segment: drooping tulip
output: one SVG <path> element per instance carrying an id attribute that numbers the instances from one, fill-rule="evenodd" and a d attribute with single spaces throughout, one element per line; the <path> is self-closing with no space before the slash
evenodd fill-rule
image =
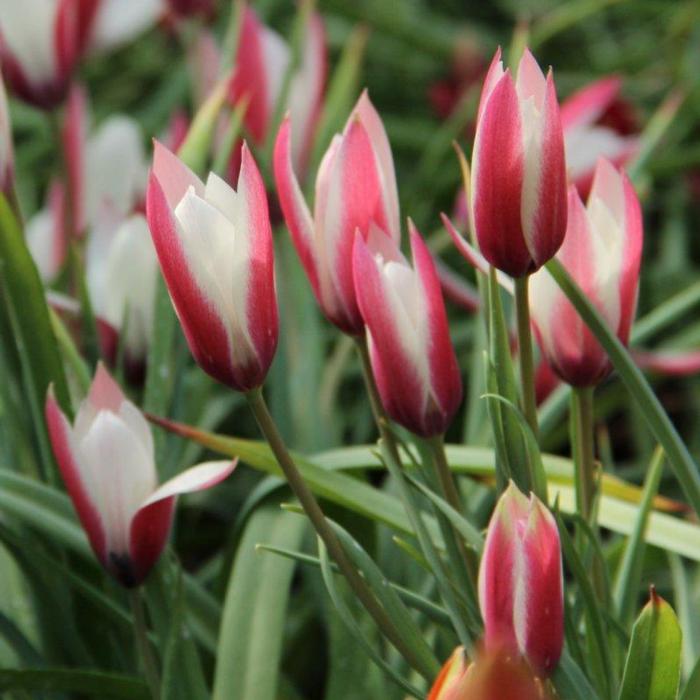
<path id="1" fill-rule="evenodd" d="M 237 390 L 248 391 L 262 385 L 274 355 L 278 336 L 278 318 L 275 292 L 272 236 L 264 184 L 255 162 L 246 145 L 242 147 L 241 166 L 236 192 L 216 174 L 210 173 L 206 185 L 173 154 L 159 143 L 155 142 L 154 160 L 147 191 L 147 218 L 164 277 L 174 306 L 195 359 L 208 374 Z"/>
<path id="2" fill-rule="evenodd" d="M 125 587 L 137 586 L 144 580 L 164 549 L 171 526 L 176 497 L 180 494 L 206 489 L 218 483 L 232 472 L 235 462 L 208 462 L 188 469 L 158 487 L 152 436 L 147 421 L 135 405 L 125 398 L 119 387 L 100 364 L 88 395 L 80 407 L 73 426 L 62 412 L 51 391 L 47 398 L 45 411 L 52 447 L 68 492 L 94 552 L 103 567 Z"/>
<path id="3" fill-rule="evenodd" d="M 585 207 L 574 185 L 569 189 L 569 214 L 566 238 L 557 258 L 604 317 L 610 328 L 625 345 L 628 341 L 636 307 L 643 236 L 641 210 L 637 196 L 627 176 L 605 159 L 599 159 L 591 191 Z M 548 272 L 542 269 L 530 279 L 530 309 L 537 339 L 544 356 L 558 375 L 569 384 L 580 387 L 596 385 L 609 373 L 611 365 L 606 353 Z"/>
<path id="4" fill-rule="evenodd" d="M 235 104 L 242 99 L 248 99 L 244 122 L 254 141 L 261 146 L 267 139 L 270 129 L 275 128 L 274 119 L 283 87 L 284 78 L 291 58 L 291 49 L 281 36 L 261 22 L 252 8 L 245 7 L 233 76 L 230 86 L 230 101 Z M 318 13 L 311 13 L 307 27 L 307 33 L 299 68 L 292 77 L 285 107 L 289 114 L 294 134 L 291 146 L 293 165 L 299 177 L 304 177 L 321 108 L 327 68 L 327 54 L 325 30 L 323 21 Z"/>
<path id="5" fill-rule="evenodd" d="M 620 98 L 622 82 L 618 76 L 609 76 L 588 84 L 564 101 L 561 106 L 561 118 L 564 134 L 566 161 L 569 180 L 575 184 L 582 198 L 586 198 L 590 191 L 598 158 L 603 157 L 609 160 L 617 167 L 622 167 L 638 152 L 639 142 L 634 121 L 628 114 L 632 107 Z"/>
<path id="6" fill-rule="evenodd" d="M 529 500 L 512 482 L 499 499 L 489 524 L 479 574 L 479 600 L 485 627 L 485 649 L 505 649 L 515 654 L 520 653 L 540 673 L 549 675 L 557 665 L 564 642 L 563 591 L 561 549 L 557 525 L 550 511 L 531 493 Z"/>
<path id="7" fill-rule="evenodd" d="M 516 81 L 508 69 L 504 70 L 499 49 L 495 55 L 485 81 L 478 110 L 477 128 L 473 154 L 471 183 L 473 223 L 481 251 L 486 259 L 497 268 L 515 277 L 526 275 L 536 270 L 553 257 L 563 241 L 566 228 L 566 177 L 563 135 L 557 99 L 551 69 L 546 79 L 529 50 L 525 50 L 518 67 Z"/>
<path id="8" fill-rule="evenodd" d="M 462 399 L 462 387 L 459 369 L 452 344 L 438 276 L 430 252 L 413 225 L 409 223 L 413 268 L 403 256 L 396 243 L 375 228 L 371 230 L 368 241 L 358 234 L 355 241 L 353 256 L 353 268 L 358 304 L 366 326 L 372 369 L 385 411 L 397 422 L 418 435 L 428 437 L 445 433 Z"/>
<path id="9" fill-rule="evenodd" d="M 319 167 L 316 182 L 313 218 L 304 199 L 294 168 L 291 145 L 292 125 L 289 119 L 283 122 L 275 144 L 274 169 L 280 203 L 295 246 L 319 304 L 326 317 L 343 331 L 353 335 L 364 334 L 364 323 L 357 304 L 352 268 L 352 252 L 356 230 L 366 239 L 372 229 L 397 245 L 400 238 L 398 197 L 392 156 L 388 140 L 380 118 L 365 91 L 360 98 L 345 126 L 343 133 L 334 137 Z"/>
<path id="10" fill-rule="evenodd" d="M 93 22 L 100 0 L 23 0 L 16 2 L 0 2 L 0 59 L 5 80 L 14 94 L 31 104 L 42 109 L 52 109 L 61 103 L 66 95 L 74 68 L 88 45 Z"/>

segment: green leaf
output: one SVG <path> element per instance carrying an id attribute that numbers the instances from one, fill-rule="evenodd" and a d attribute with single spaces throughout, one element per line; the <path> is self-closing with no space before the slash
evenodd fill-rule
<path id="1" fill-rule="evenodd" d="M 150 696 L 146 684 L 140 679 L 120 674 L 91 670 L 57 669 L 22 669 L 0 670 L 0 692 L 14 690 L 68 692 L 83 693 L 95 698 L 122 698 L 126 700 L 149 700 Z"/>
<path id="2" fill-rule="evenodd" d="M 681 695 L 679 700 L 695 700 L 700 697 L 700 659 L 699 657 L 691 673 L 689 678 Z"/>
<path id="3" fill-rule="evenodd" d="M 556 669 L 552 676 L 552 680 L 560 698 L 564 700 L 597 700 L 599 696 L 590 684 L 584 674 L 569 654 L 565 651 L 562 656 Z"/>
<path id="4" fill-rule="evenodd" d="M 670 464 L 691 506 L 700 516 L 700 471 L 658 399 L 622 343 L 610 330 L 608 325 L 558 260 L 553 259 L 545 266 L 605 350 L 635 402 L 641 411 L 650 429 L 666 453 Z"/>
<path id="5" fill-rule="evenodd" d="M 652 588 L 650 599 L 634 625 L 620 692 L 618 700 L 676 700 L 680 680 L 681 632 L 674 610 Z"/>
<path id="6" fill-rule="evenodd" d="M 214 682 L 213 700 L 275 700 L 278 690 L 279 670 L 287 609 L 294 566 L 294 562 L 277 557 L 264 556 L 255 550 L 258 542 L 269 542 L 284 548 L 299 547 L 306 525 L 305 520 L 280 511 L 276 505 L 265 505 L 254 511 L 247 524 L 232 567 L 222 614 Z"/>

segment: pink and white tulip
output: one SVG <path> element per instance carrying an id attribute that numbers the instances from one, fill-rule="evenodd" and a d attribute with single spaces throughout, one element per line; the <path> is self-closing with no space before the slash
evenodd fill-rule
<path id="1" fill-rule="evenodd" d="M 138 0 L 134 2 L 124 2 L 124 0 L 99 0 L 99 5 L 92 29 L 90 45 L 91 51 L 102 52 L 113 50 L 131 41 L 154 25 L 164 13 L 164 0 Z"/>
<path id="2" fill-rule="evenodd" d="M 236 192 L 216 174 L 210 173 L 206 185 L 173 154 L 159 143 L 155 142 L 154 160 L 147 191 L 147 218 L 164 277 L 174 306 L 195 359 L 208 374 L 237 390 L 248 391 L 262 385 L 275 352 L 278 336 L 278 316 L 275 292 L 272 235 L 264 184 L 254 160 L 245 144 L 242 149 L 241 166 Z"/>
<path id="3" fill-rule="evenodd" d="M 392 419 L 418 435 L 428 437 L 445 433 L 462 399 L 462 384 L 456 357 L 450 340 L 448 324 L 438 277 L 431 254 L 413 225 L 409 222 L 413 267 L 404 258 L 395 242 L 373 227 L 367 242 L 360 234 L 356 236 L 353 254 L 353 268 L 358 304 L 366 326 L 372 369 L 384 407 Z"/>
<path id="4" fill-rule="evenodd" d="M 586 197 L 590 190 L 596 165 L 598 158 L 603 157 L 610 161 L 617 167 L 622 167 L 634 157 L 639 148 L 639 137 L 629 133 L 629 124 L 617 124 L 609 115 L 617 105 L 627 105 L 620 100 L 621 82 L 620 78 L 613 76 L 600 79 L 582 88 L 561 104 L 561 118 L 564 134 L 566 161 L 569 180 L 576 185 L 582 198 Z"/>
<path id="5" fill-rule="evenodd" d="M 495 55 L 485 81 L 478 110 L 477 127 L 472 163 L 472 204 L 473 222 L 481 252 L 488 261 L 497 268 L 515 277 L 526 275 L 538 269 L 554 255 L 562 243 L 566 228 L 566 178 L 563 133 L 551 69 L 546 79 L 529 50 L 525 50 L 514 81 L 509 69 L 504 70 L 499 49 Z"/>
<path id="6" fill-rule="evenodd" d="M 568 225 L 565 241 L 557 256 L 562 264 L 602 315 L 622 343 L 627 344 L 636 308 L 643 237 L 642 217 L 638 198 L 627 176 L 606 160 L 599 159 L 592 187 L 585 207 L 574 185 L 570 187 Z M 611 365 L 608 356 L 548 272 L 542 269 L 530 279 L 530 311 L 539 345 L 545 357 L 557 374 L 566 382 L 574 386 L 591 386 L 597 384 L 609 373 Z"/>
<path id="7" fill-rule="evenodd" d="M 313 218 L 306 203 L 296 176 L 292 151 L 292 123 L 288 117 L 282 124 L 275 146 L 274 170 L 280 204 L 295 246 L 319 304 L 326 317 L 343 331 L 353 335 L 364 334 L 364 323 L 357 303 L 352 268 L 352 252 L 356 230 L 366 239 L 372 230 L 397 245 L 400 239 L 399 208 L 393 161 L 387 136 L 380 118 L 365 91 L 360 98 L 345 126 L 343 133 L 334 137 L 320 164 L 316 180 Z"/>
<path id="8" fill-rule="evenodd" d="M 74 68 L 87 47 L 99 0 L 22 0 L 18 2 L 0 2 L 0 57 L 4 78 L 14 94 L 37 107 L 50 110 L 62 102 L 66 94 Z"/>
<path id="9" fill-rule="evenodd" d="M 230 87 L 230 99 L 233 104 L 245 98 L 248 102 L 244 123 L 254 141 L 259 145 L 265 142 L 271 129 L 282 91 L 284 78 L 291 59 L 290 47 L 281 36 L 261 22 L 252 8 L 246 6 L 242 24 L 233 76 Z M 306 171 L 320 112 L 327 70 L 327 54 L 325 30 L 321 16 L 314 12 L 310 17 L 299 69 L 292 77 L 286 105 L 294 134 L 291 147 L 293 166 L 301 178 Z"/>
<path id="10" fill-rule="evenodd" d="M 485 626 L 485 649 L 506 649 L 524 656 L 537 671 L 548 674 L 557 666 L 564 640 L 563 585 L 560 541 L 556 522 L 547 508 L 531 493 L 529 500 L 512 482 L 499 499 L 489 524 L 479 574 L 478 588 L 481 611 Z"/>
<path id="11" fill-rule="evenodd" d="M 137 586 L 144 580 L 164 549 L 171 526 L 176 498 L 179 494 L 202 490 L 215 485 L 228 476 L 236 465 L 231 462 L 209 462 L 190 468 L 158 487 L 152 436 L 148 423 L 135 405 L 125 398 L 121 390 L 100 364 L 87 397 L 81 405 L 73 426 L 61 411 L 51 391 L 47 398 L 45 410 L 51 443 L 65 484 L 92 548 L 102 566 L 125 587 Z"/>

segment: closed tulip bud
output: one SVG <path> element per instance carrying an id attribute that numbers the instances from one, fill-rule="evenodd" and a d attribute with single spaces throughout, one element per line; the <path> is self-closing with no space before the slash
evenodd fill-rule
<path id="1" fill-rule="evenodd" d="M 62 102 L 66 94 L 75 65 L 88 45 L 93 22 L 100 0 L 22 0 L 18 2 L 0 2 L 0 59 L 5 80 L 16 95 L 30 104 L 43 109 L 52 109 Z"/>
<path id="2" fill-rule="evenodd" d="M 489 524 L 479 574 L 479 600 L 485 627 L 485 649 L 502 649 L 524 656 L 538 673 L 549 674 L 556 667 L 563 647 L 563 590 L 560 540 L 556 523 L 548 509 L 532 493 L 529 500 L 512 482 L 499 500 Z"/>
<path id="3" fill-rule="evenodd" d="M 359 307 L 366 326 L 372 369 L 384 407 L 392 419 L 418 435 L 429 437 L 445 433 L 462 399 L 462 387 L 459 369 L 452 344 L 438 276 L 430 253 L 419 234 L 409 222 L 413 263 L 412 268 L 399 251 L 397 244 L 375 228 L 371 231 L 367 243 L 359 233 L 356 237 L 353 256 L 353 269 Z"/>
<path id="4" fill-rule="evenodd" d="M 622 343 L 627 344 L 636 308 L 643 237 L 641 210 L 636 194 L 627 176 L 604 159 L 599 159 L 590 195 L 585 207 L 574 185 L 569 190 L 569 214 L 566 238 L 557 258 L 602 315 Z M 530 312 L 539 344 L 545 357 L 555 371 L 566 382 L 576 387 L 594 386 L 609 373 L 611 366 L 607 354 L 548 272 L 542 269 L 530 279 Z"/>
<path id="5" fill-rule="evenodd" d="M 365 91 L 360 98 L 341 135 L 335 136 L 322 160 L 317 174 L 313 218 L 305 201 L 294 170 L 291 141 L 292 125 L 288 117 L 281 126 L 275 146 L 274 169 L 279 198 L 287 225 L 320 307 L 328 319 L 343 331 L 353 335 L 364 334 L 364 323 L 357 303 L 352 267 L 352 252 L 357 230 L 365 240 L 372 230 L 386 239 L 386 244 L 396 246 L 400 238 L 398 199 L 393 161 L 388 140 L 380 118 Z"/>
<path id="6" fill-rule="evenodd" d="M 292 59 L 291 48 L 280 35 L 262 23 L 253 9 L 245 7 L 233 75 L 230 85 L 229 98 L 233 104 L 244 98 L 248 101 L 244 122 L 254 142 L 260 145 L 264 144 L 271 129 L 276 128 L 275 117 L 283 89 L 283 78 Z M 325 29 L 323 21 L 318 13 L 311 13 L 307 26 L 299 66 L 292 76 L 284 108 L 288 110 L 294 133 L 291 146 L 294 167 L 301 178 L 305 172 L 313 142 L 320 113 L 327 70 L 327 53 Z"/>
<path id="7" fill-rule="evenodd" d="M 272 235 L 264 184 L 254 160 L 245 143 L 242 149 L 241 167 L 236 191 L 214 173 L 210 174 L 206 185 L 166 148 L 156 141 L 153 165 L 147 191 L 147 218 L 164 277 L 175 309 L 195 359 L 206 372 L 219 381 L 241 391 L 248 391 L 262 385 L 274 355 L 278 337 L 278 316 L 275 292 Z"/>
<path id="8" fill-rule="evenodd" d="M 80 406 L 73 427 L 61 411 L 51 391 L 47 398 L 45 411 L 52 447 L 68 492 L 94 552 L 104 568 L 125 587 L 140 585 L 158 559 L 167 541 L 177 495 L 204 489 L 216 484 L 230 474 L 236 464 L 229 462 L 209 462 L 190 468 L 158 487 L 152 436 L 147 422 L 136 406 L 126 399 L 118 386 L 100 364 L 87 397 Z"/>
<path id="9" fill-rule="evenodd" d="M 566 228 L 566 177 L 563 135 L 556 94 L 551 69 L 546 79 L 529 50 L 524 52 L 514 81 L 509 69 L 504 71 L 499 48 L 486 77 L 479 105 L 472 164 L 472 201 L 473 221 L 480 249 L 486 259 L 497 268 L 515 277 L 526 275 L 536 270 L 553 257 L 563 241 Z"/>

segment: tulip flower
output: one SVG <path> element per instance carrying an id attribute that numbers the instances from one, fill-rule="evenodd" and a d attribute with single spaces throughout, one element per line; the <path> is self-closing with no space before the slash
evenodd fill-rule
<path id="1" fill-rule="evenodd" d="M 569 189 L 569 213 L 566 239 L 557 257 L 562 264 L 602 315 L 622 343 L 627 344 L 636 307 L 643 236 L 641 210 L 636 194 L 628 178 L 605 159 L 599 159 L 586 207 L 574 186 Z M 592 386 L 598 383 L 609 373 L 611 366 L 606 353 L 548 272 L 543 269 L 530 279 L 530 309 L 537 339 L 545 357 L 555 371 L 565 382 L 578 387 Z"/>
<path id="2" fill-rule="evenodd" d="M 139 213 L 126 219 L 105 220 L 91 232 L 88 242 L 86 261 L 86 279 L 92 307 L 96 317 L 108 328 L 102 328 L 104 338 L 116 337 L 123 332 L 120 343 L 124 351 L 125 364 L 131 377 L 141 376 L 150 343 L 154 321 L 154 309 L 158 270 L 157 258 L 145 217 Z"/>
<path id="3" fill-rule="evenodd" d="M 253 9 L 245 7 L 233 76 L 230 87 L 230 101 L 235 104 L 241 99 L 248 99 L 244 123 L 254 141 L 260 145 L 266 142 L 270 129 L 275 128 L 273 122 L 283 87 L 283 82 L 291 57 L 290 48 L 278 34 L 261 23 Z M 299 69 L 292 77 L 286 104 L 294 133 L 292 147 L 292 160 L 297 173 L 301 176 L 305 173 L 319 116 L 327 69 L 327 56 L 325 30 L 321 16 L 314 12 L 309 20 Z"/>
<path id="4" fill-rule="evenodd" d="M 359 233 L 355 241 L 353 256 L 353 269 L 359 307 L 366 326 L 372 369 L 385 410 L 397 422 L 418 435 L 429 437 L 445 433 L 462 399 L 462 387 L 459 369 L 452 344 L 438 276 L 430 253 L 414 226 L 409 222 L 414 268 L 403 257 L 396 243 L 375 228 L 371 232 L 367 243 Z"/>
<path id="5" fill-rule="evenodd" d="M 139 0 L 135 2 L 124 2 L 124 0 L 100 0 L 99 5 L 92 29 L 90 47 L 91 51 L 102 52 L 113 50 L 133 40 L 156 23 L 163 13 L 163 0 Z"/>
<path id="6" fill-rule="evenodd" d="M 0 2 L 0 59 L 5 80 L 17 96 L 35 106 L 44 109 L 52 109 L 62 102 L 66 94 L 74 67 L 87 47 L 99 0 L 23 0 L 16 2 Z"/>
<path id="7" fill-rule="evenodd" d="M 582 198 L 587 197 L 591 187 L 596 163 L 599 157 L 607 158 L 617 167 L 622 167 L 635 156 L 639 148 L 639 139 L 636 133 L 636 125 L 629 115 L 631 107 L 620 99 L 621 79 L 615 76 L 609 76 L 596 81 L 579 90 L 561 104 L 561 119 L 564 132 L 566 159 L 569 180 L 576 185 Z"/>
<path id="8" fill-rule="evenodd" d="M 292 123 L 289 118 L 283 122 L 275 144 L 274 169 L 280 204 L 294 243 L 321 309 L 329 320 L 345 332 L 356 336 L 364 333 L 364 323 L 357 304 L 352 269 L 352 250 L 357 229 L 366 240 L 371 229 L 398 245 L 400 236 L 398 197 L 392 156 L 388 140 L 379 116 L 364 91 L 341 134 L 335 136 L 319 167 L 316 182 L 313 219 L 304 199 L 294 169 L 291 144 Z"/>
<path id="9" fill-rule="evenodd" d="M 147 218 L 164 277 L 174 306 L 195 359 L 206 372 L 221 382 L 241 391 L 248 391 L 262 385 L 274 355 L 278 336 L 278 318 L 275 292 L 272 236 L 264 183 L 247 146 L 243 145 L 237 191 L 211 172 L 206 185 L 164 146 L 155 141 L 154 160 L 147 191 Z"/>
<path id="10" fill-rule="evenodd" d="M 231 473 L 236 464 L 229 462 L 209 462 L 190 468 L 158 487 L 152 436 L 147 422 L 135 405 L 126 399 L 118 386 L 104 368 L 99 365 L 88 395 L 81 405 L 72 426 L 61 411 L 50 389 L 45 410 L 52 447 L 68 492 L 93 550 L 103 567 L 125 587 L 137 586 L 144 580 L 164 549 L 171 525 L 177 495 L 205 489 L 217 484 Z"/>
<path id="11" fill-rule="evenodd" d="M 473 222 L 481 252 L 493 266 L 515 277 L 524 276 L 538 269 L 554 255 L 562 243 L 566 228 L 566 177 L 563 136 L 558 104 L 551 69 L 545 78 L 531 53 L 525 50 L 514 81 L 509 69 L 504 71 L 499 48 L 494 58 L 485 80 L 478 110 L 476 135 L 473 152 L 471 181 Z"/>
<path id="12" fill-rule="evenodd" d="M 537 672 L 548 674 L 556 667 L 563 647 L 563 591 L 560 543 L 556 522 L 546 507 L 531 493 L 529 500 L 512 482 L 497 503 L 488 528 L 479 574 L 479 600 L 485 627 L 485 649 L 506 649 L 524 656 Z"/>

